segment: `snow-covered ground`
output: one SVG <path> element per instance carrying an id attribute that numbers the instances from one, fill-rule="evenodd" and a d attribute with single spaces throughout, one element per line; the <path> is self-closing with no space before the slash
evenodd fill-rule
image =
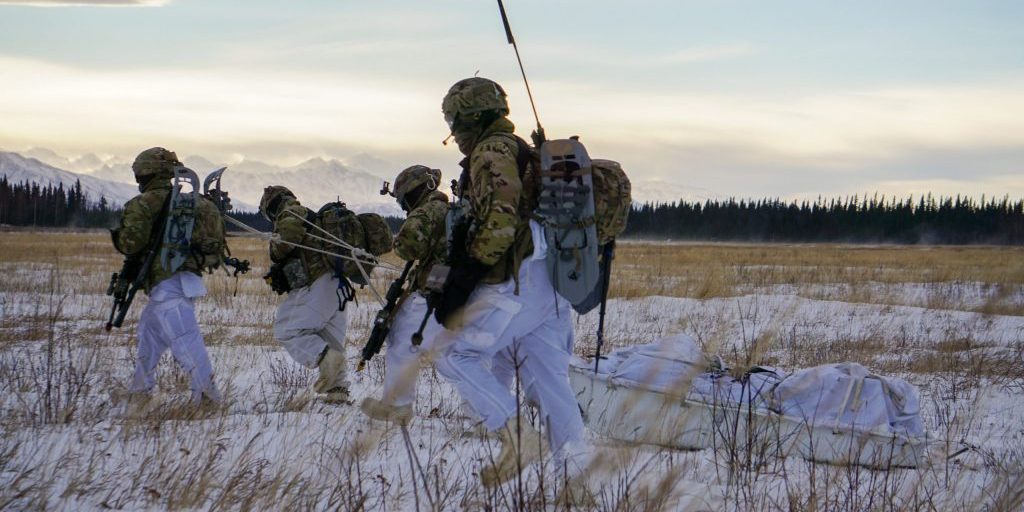
<path id="1" fill-rule="evenodd" d="M 101 329 L 110 304 L 103 291 L 116 262 L 100 235 L 75 235 L 72 253 L 43 244 L 33 256 L 0 256 L 0 462 L 0 508 L 93 509 L 471 509 L 551 508 L 560 486 L 557 469 L 544 464 L 527 468 L 523 478 L 491 491 L 479 485 L 478 471 L 498 450 L 498 442 L 481 437 L 463 416 L 455 390 L 429 369 L 424 369 L 414 421 L 407 429 L 365 421 L 356 406 L 324 404 L 309 391 L 316 374 L 294 364 L 270 338 L 270 324 L 277 299 L 258 278 L 263 267 L 238 282 L 222 274 L 208 278 L 210 293 L 197 310 L 227 404 L 220 409 L 194 410 L 187 403 L 187 380 L 168 356 L 160 366 L 159 394 L 143 414 L 127 414 L 108 397 L 128 380 L 133 364 L 133 323 L 146 299 L 138 300 L 124 329 L 108 335 Z M 759 360 L 789 369 L 845 360 L 858 361 L 878 372 L 902 377 L 919 386 L 925 423 L 936 439 L 933 463 L 924 468 L 884 471 L 814 464 L 795 457 L 779 460 L 733 450 L 687 452 L 623 444 L 593 436 L 601 460 L 589 482 L 598 510 L 939 509 L 1010 509 L 1020 505 L 1024 452 L 1024 317 L 976 313 L 954 305 L 984 301 L 1008 291 L 983 283 L 878 285 L 877 301 L 841 302 L 840 283 L 827 286 L 778 286 L 743 290 L 736 296 L 705 299 L 653 296 L 610 301 L 605 351 L 681 331 L 693 335 L 705 349 L 737 362 L 753 352 Z M 377 306 L 364 292 L 350 317 L 349 357 L 353 367 Z M 384 367 L 380 356 L 354 378 L 353 401 L 379 393 Z M 597 313 L 576 318 L 578 356 L 593 354 Z M 244 242 L 241 254 L 261 259 L 262 247 Z M 25 242 L 1 235 L 8 246 Z M 1019 284 L 1009 294 L 1021 302 Z M 963 296 L 949 301 L 950 288 Z"/>

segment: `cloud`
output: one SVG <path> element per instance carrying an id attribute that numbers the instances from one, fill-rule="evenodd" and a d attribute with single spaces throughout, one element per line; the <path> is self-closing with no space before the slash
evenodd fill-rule
<path id="1" fill-rule="evenodd" d="M 0 0 L 0 5 L 16 5 L 42 7 L 86 6 L 109 7 L 150 7 L 166 5 L 173 0 Z"/>
<path id="2" fill-rule="evenodd" d="M 602 87 L 584 81 L 536 81 L 540 112 L 549 137 L 581 136 L 594 156 L 620 160 L 638 179 L 659 178 L 728 195 L 748 196 L 871 192 L 896 193 L 932 184 L 945 193 L 967 190 L 1024 195 L 1019 165 L 1024 151 L 1024 77 L 967 85 L 933 85 L 825 91 L 814 94 L 713 94 Z M 40 61 L 0 57 L 0 80 L 6 91 L 0 98 L 0 143 L 10 148 L 42 145 L 71 153 L 103 151 L 131 155 L 143 146 L 164 145 L 221 159 L 234 153 L 278 163 L 291 163 L 312 156 L 346 157 L 363 151 L 399 166 L 420 163 L 450 169 L 459 158 L 456 150 L 438 144 L 447 133 L 439 114 L 439 96 L 451 83 L 446 79 L 393 80 L 360 76 L 360 70 L 310 68 L 285 73 L 245 66 L 136 68 L 113 71 L 54 65 Z M 513 118 L 524 135 L 534 125 L 525 92 L 508 80 Z"/>
<path id="3" fill-rule="evenodd" d="M 83 149 L 120 143 L 129 146 L 164 144 L 186 146 L 196 144 L 220 148 L 273 141 L 273 145 L 283 148 L 337 147 L 341 141 L 345 146 L 379 153 L 378 149 L 438 149 L 447 132 L 440 114 L 437 90 L 425 90 L 422 84 L 376 82 L 347 75 L 342 72 L 271 73 L 263 69 L 252 70 L 232 68 L 143 68 L 114 71 L 77 68 L 31 60 L 0 57 L 0 82 L 5 83 L 5 92 L 0 97 L 0 140 L 21 144 L 35 139 L 53 147 Z"/>
<path id="4" fill-rule="evenodd" d="M 926 148 L 983 148 L 1024 147 L 1024 92 L 1024 77 L 999 83 L 951 86 L 938 85 L 823 92 L 809 95 L 780 96 L 741 94 L 655 93 L 625 89 L 601 90 L 590 84 L 544 81 L 533 88 L 544 91 L 539 106 L 552 133 L 556 133 L 555 119 L 567 123 L 575 130 L 585 127 L 603 139 L 627 141 L 639 146 L 679 145 L 740 146 L 772 153 L 781 158 L 812 162 L 830 169 L 894 158 Z M 523 109 L 523 101 L 512 105 Z"/>

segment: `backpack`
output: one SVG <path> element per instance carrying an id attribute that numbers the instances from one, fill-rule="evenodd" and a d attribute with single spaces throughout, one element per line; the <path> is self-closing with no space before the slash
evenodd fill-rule
<path id="1" fill-rule="evenodd" d="M 536 190 L 536 206 L 534 213 L 543 225 L 548 248 L 547 263 L 553 286 L 559 294 L 569 301 L 579 314 L 585 314 L 601 303 L 605 295 L 606 273 L 610 272 L 609 261 L 602 265 L 602 258 L 611 259 L 611 242 L 625 230 L 631 205 L 631 185 L 620 164 L 609 160 L 591 160 L 584 146 L 575 138 L 547 141 L 540 147 L 539 168 L 530 178 L 528 171 L 521 174 L 530 180 L 528 186 Z"/>
<path id="2" fill-rule="evenodd" d="M 178 167 L 174 172 L 167 220 L 165 224 L 160 254 L 160 264 L 170 275 L 181 269 L 200 271 L 217 268 L 221 263 L 226 247 L 223 221 L 219 210 L 214 203 L 201 196 L 198 177 L 194 171 L 185 167 Z M 191 190 L 185 191 L 183 186 L 187 183 Z"/>
<path id="3" fill-rule="evenodd" d="M 315 224 L 327 232 L 349 244 L 370 254 L 374 257 L 390 252 L 392 245 L 392 233 L 385 220 L 380 215 L 371 213 L 356 214 L 350 210 L 341 202 L 326 203 L 316 214 Z M 342 259 L 323 254 L 328 267 L 333 268 L 343 276 L 358 284 L 364 285 L 368 284 L 366 277 L 370 275 L 376 264 L 368 262 L 357 262 L 350 259 Z M 352 255 L 350 250 L 341 248 L 332 243 L 322 242 L 323 249 L 328 252 L 341 254 L 347 256 Z M 361 260 L 367 259 L 364 255 Z M 366 276 L 360 269 L 360 265 Z"/>
<path id="4" fill-rule="evenodd" d="M 225 228 L 221 212 L 214 202 L 204 197 L 200 197 L 197 212 L 196 221 L 194 226 L 191 240 L 192 254 L 200 269 L 211 270 L 219 267 L 228 253 L 225 237 Z"/>
<path id="5" fill-rule="evenodd" d="M 591 162 L 594 192 L 595 212 L 595 222 L 597 230 L 598 243 L 604 245 L 612 241 L 623 233 L 627 225 L 632 203 L 631 194 L 631 183 L 619 163 L 611 160 L 593 159 Z"/>

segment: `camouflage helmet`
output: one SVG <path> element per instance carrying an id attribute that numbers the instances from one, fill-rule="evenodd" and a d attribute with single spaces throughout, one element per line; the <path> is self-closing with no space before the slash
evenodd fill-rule
<path id="1" fill-rule="evenodd" d="M 392 193 L 401 205 L 406 196 L 425 184 L 428 191 L 436 190 L 441 181 L 441 171 L 438 169 L 432 169 L 423 165 L 414 165 L 405 169 L 399 173 L 395 180 Z"/>
<path id="2" fill-rule="evenodd" d="M 508 115 L 509 109 L 507 95 L 501 86 L 495 82 L 485 78 L 474 77 L 457 81 L 449 90 L 442 102 L 442 111 L 450 129 L 454 130 L 457 120 L 461 119 L 467 119 L 476 114 L 493 111 L 502 116 Z"/>
<path id="3" fill-rule="evenodd" d="M 153 147 L 142 152 L 137 156 L 132 165 L 133 172 L 137 180 L 149 177 L 158 177 L 165 176 L 169 178 L 173 176 L 175 168 L 183 165 L 178 159 L 175 153 L 164 148 L 160 147 Z"/>
<path id="4" fill-rule="evenodd" d="M 277 210 L 279 204 L 281 199 L 286 196 L 295 198 L 295 195 L 286 187 L 278 185 L 265 187 L 260 201 L 259 210 L 266 219 L 270 220 L 271 216 L 270 210 Z"/>

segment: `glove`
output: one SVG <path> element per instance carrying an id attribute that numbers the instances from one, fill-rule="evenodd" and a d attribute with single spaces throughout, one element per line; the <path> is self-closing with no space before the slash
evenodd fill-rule
<path id="1" fill-rule="evenodd" d="M 271 287 L 273 291 L 280 295 L 291 291 L 290 287 L 281 265 L 277 263 L 273 263 L 268 272 L 264 277 L 265 282 Z"/>
<path id="2" fill-rule="evenodd" d="M 467 257 L 456 266 L 452 267 L 445 282 L 444 287 L 441 293 L 431 294 L 429 306 L 433 307 L 435 319 L 445 327 L 455 328 L 447 322 L 454 318 L 454 314 L 466 304 L 470 295 L 484 277 L 490 271 L 491 267 L 471 257 Z"/>

